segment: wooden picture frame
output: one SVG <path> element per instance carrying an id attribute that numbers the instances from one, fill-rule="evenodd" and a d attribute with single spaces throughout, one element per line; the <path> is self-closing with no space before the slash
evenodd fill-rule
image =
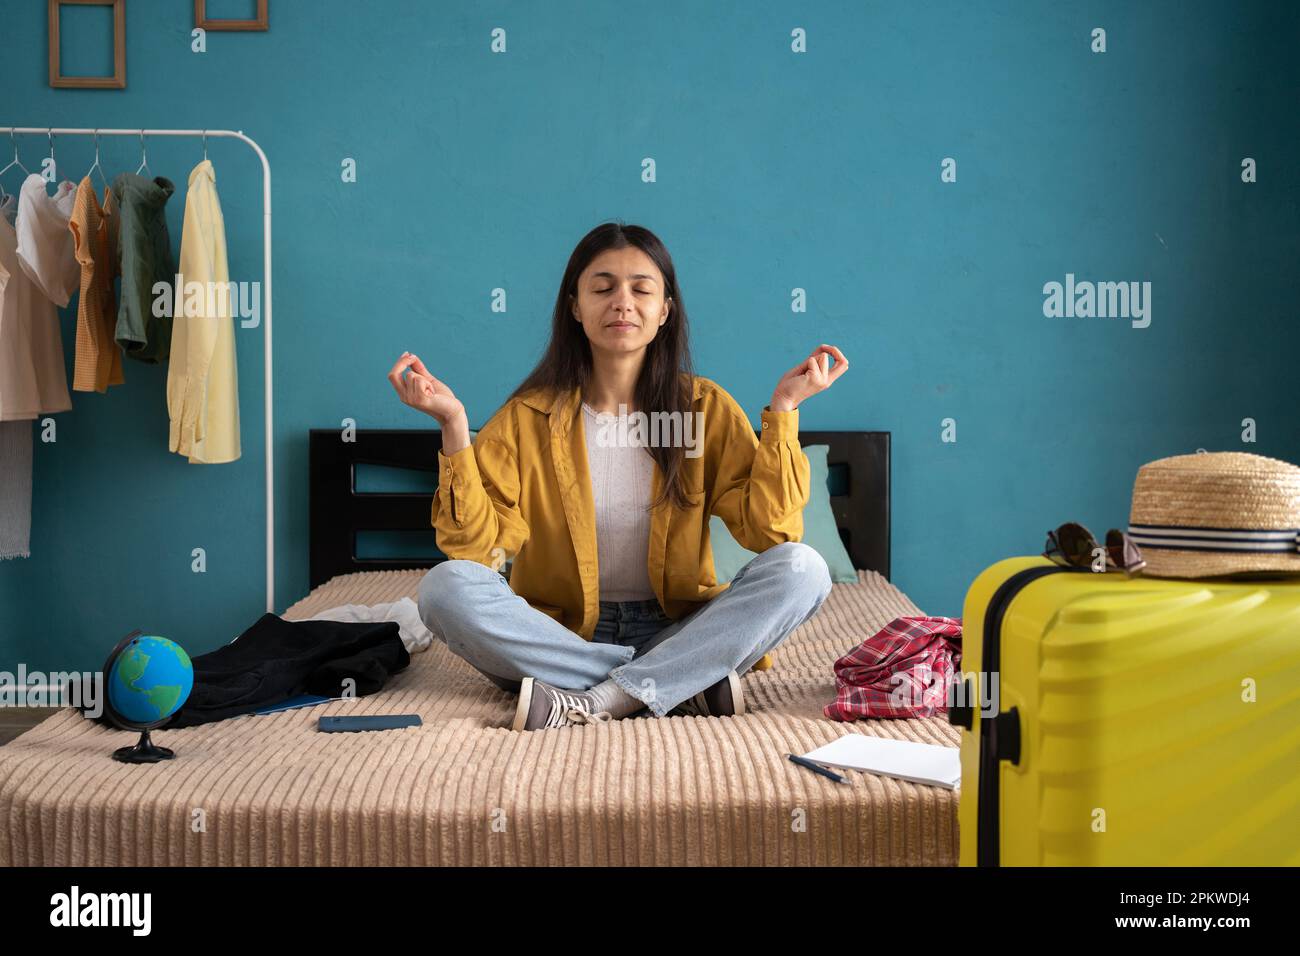
<path id="1" fill-rule="evenodd" d="M 210 31 L 267 31 L 269 27 L 269 0 L 257 0 L 256 18 L 250 20 L 226 19 L 213 19 L 206 17 L 206 0 L 194 0 L 195 16 L 195 26 Z"/>
<path id="2" fill-rule="evenodd" d="M 48 0 L 49 70 L 49 86 L 57 88 L 112 89 L 126 89 L 125 0 Z M 114 71 L 112 76 L 94 77 L 66 77 L 61 74 L 60 55 L 60 8 L 64 5 L 92 5 L 113 7 L 113 28 Z"/>

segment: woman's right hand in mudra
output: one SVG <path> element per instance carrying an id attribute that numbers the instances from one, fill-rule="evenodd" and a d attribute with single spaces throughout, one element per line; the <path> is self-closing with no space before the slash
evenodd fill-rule
<path id="1" fill-rule="evenodd" d="M 387 376 L 403 403 L 435 418 L 444 428 L 465 417 L 464 407 L 448 386 L 433 376 L 417 356 L 405 351 Z"/>

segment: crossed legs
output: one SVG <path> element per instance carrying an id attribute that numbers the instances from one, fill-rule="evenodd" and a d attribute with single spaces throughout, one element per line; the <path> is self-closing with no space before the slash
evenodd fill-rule
<path id="1" fill-rule="evenodd" d="M 515 594 L 500 574 L 477 561 L 451 560 L 435 566 L 422 579 L 419 591 L 420 615 L 433 634 L 501 688 L 515 692 L 526 676 L 557 687 L 582 691 L 610 679 L 658 716 L 723 678 L 732 670 L 742 674 L 816 613 L 832 588 L 824 558 L 804 543 L 785 542 L 760 553 L 742 568 L 727 590 L 666 627 L 639 647 L 586 641 Z"/>

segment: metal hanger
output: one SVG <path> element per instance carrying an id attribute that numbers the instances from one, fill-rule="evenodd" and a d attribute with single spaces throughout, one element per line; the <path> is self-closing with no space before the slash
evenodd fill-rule
<path id="1" fill-rule="evenodd" d="M 94 171 L 98 170 L 105 191 L 109 188 L 100 160 L 98 133 L 98 129 L 94 129 L 94 144 L 95 152 L 93 166 L 85 173 L 85 178 L 89 178 Z"/>
<path id="2" fill-rule="evenodd" d="M 208 160 L 207 146 L 206 139 L 206 130 L 202 130 L 202 140 L 203 156 L 204 162 Z"/>
<path id="3" fill-rule="evenodd" d="M 25 166 L 21 163 L 14 134 L 11 129 L 9 132 L 13 149 L 14 156 L 13 160 L 2 169 L 0 169 L 0 178 L 16 165 L 21 170 L 27 175 L 31 175 Z M 3 188 L 2 182 L 0 184 L 0 199 L 8 198 L 9 195 Z"/>
<path id="4" fill-rule="evenodd" d="M 54 172 L 54 184 L 57 186 L 59 180 L 57 162 L 55 158 L 54 135 L 51 128 L 47 128 L 47 136 L 49 141 L 50 157 L 50 167 Z"/>
<path id="5" fill-rule="evenodd" d="M 150 177 L 153 178 L 152 172 L 147 165 L 147 155 L 144 131 L 141 129 L 140 136 L 142 155 L 142 161 L 139 167 L 137 168 L 136 173 L 138 175 L 143 171 L 147 171 Z"/>

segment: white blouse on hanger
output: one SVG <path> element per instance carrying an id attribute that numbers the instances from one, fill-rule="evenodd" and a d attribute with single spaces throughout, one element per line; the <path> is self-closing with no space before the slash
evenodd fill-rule
<path id="1" fill-rule="evenodd" d="M 38 174 L 30 174 L 24 182 L 20 192 L 16 227 L 18 239 L 18 255 L 24 269 L 44 295 L 60 309 L 66 307 L 74 293 L 79 290 L 80 268 L 76 258 L 69 222 L 75 203 L 75 185 L 66 180 L 59 184 L 53 197 L 48 194 L 45 178 Z"/>

